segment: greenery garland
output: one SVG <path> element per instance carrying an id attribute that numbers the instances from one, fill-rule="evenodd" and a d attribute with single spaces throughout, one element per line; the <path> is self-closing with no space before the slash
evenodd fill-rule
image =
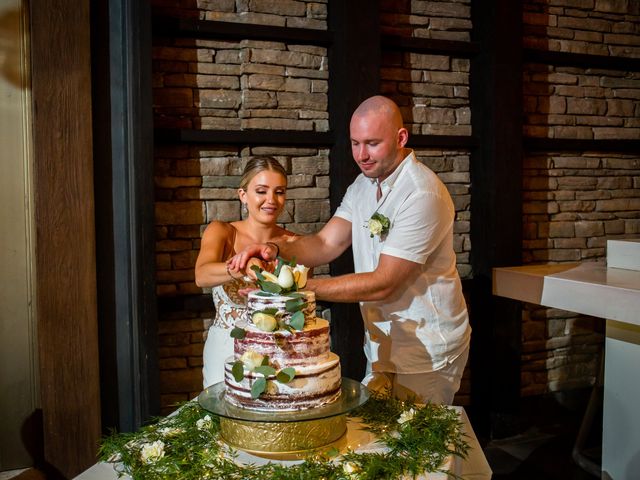
<path id="1" fill-rule="evenodd" d="M 314 452 L 303 462 L 291 466 L 271 462 L 265 465 L 245 465 L 235 461 L 237 453 L 221 440 L 219 417 L 205 410 L 195 401 L 184 403 L 174 415 L 162 418 L 134 433 L 113 433 L 104 439 L 99 452 L 100 460 L 115 463 L 119 476 L 128 475 L 134 479 L 154 480 L 182 479 L 186 480 L 215 479 L 350 480 L 399 479 L 405 476 L 413 477 L 425 473 L 442 472 L 442 464 L 449 455 L 466 458 L 469 447 L 457 412 L 449 407 L 428 404 L 424 407 L 375 394 L 366 404 L 352 412 L 350 416 L 359 417 L 371 432 L 375 433 L 388 450 L 380 453 L 359 453 L 351 451 L 341 454 L 334 448 L 322 453 Z"/>

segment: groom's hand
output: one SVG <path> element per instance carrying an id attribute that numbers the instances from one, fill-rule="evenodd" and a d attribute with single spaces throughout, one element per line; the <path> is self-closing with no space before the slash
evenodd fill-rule
<path id="1" fill-rule="evenodd" d="M 247 264 L 252 257 L 257 257 L 267 261 L 271 261 L 275 260 L 278 253 L 278 249 L 276 245 L 272 243 L 267 244 L 255 244 L 245 247 L 242 251 L 238 253 L 227 262 L 230 270 L 240 270 L 244 271 L 247 266 Z"/>

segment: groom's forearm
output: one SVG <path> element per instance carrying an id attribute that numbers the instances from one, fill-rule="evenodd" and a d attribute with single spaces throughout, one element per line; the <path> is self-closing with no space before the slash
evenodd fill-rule
<path id="1" fill-rule="evenodd" d="M 334 302 L 346 302 L 353 303 L 361 301 L 379 301 L 385 299 L 392 291 L 388 286 L 375 281 L 372 277 L 374 273 L 362 273 L 358 274 L 349 274 L 327 278 L 317 278 L 309 279 L 306 289 L 314 291 L 317 300 L 322 300 Z"/>
<path id="2" fill-rule="evenodd" d="M 378 301 L 389 300 L 400 290 L 408 287 L 421 272 L 422 265 L 414 262 L 387 255 L 381 255 L 378 266 L 374 272 L 353 273 L 329 278 L 315 278 L 309 280 L 307 288 L 315 292 L 317 300 L 339 302 Z"/>

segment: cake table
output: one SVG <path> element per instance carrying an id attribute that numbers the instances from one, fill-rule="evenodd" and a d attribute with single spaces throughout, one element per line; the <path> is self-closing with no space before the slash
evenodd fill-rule
<path id="1" fill-rule="evenodd" d="M 451 470 L 457 475 L 465 480 L 490 480 L 492 476 L 491 470 L 463 407 L 452 406 L 451 408 L 457 411 L 463 424 L 463 429 L 470 447 L 468 457 L 463 460 L 456 458 L 451 466 Z M 347 417 L 347 431 L 339 446 L 341 452 L 349 449 L 360 453 L 382 451 L 387 447 L 376 442 L 376 437 L 366 430 L 361 422 L 357 418 Z M 130 477 L 120 477 L 117 470 L 117 464 L 102 462 L 98 462 L 75 478 L 79 480 L 117 480 Z M 263 464 L 269 462 L 277 462 L 284 465 L 290 465 L 301 462 L 301 460 L 281 460 L 269 459 L 240 450 L 236 460 L 243 463 Z M 443 473 L 432 473 L 420 476 L 413 480 L 451 480 Z"/>

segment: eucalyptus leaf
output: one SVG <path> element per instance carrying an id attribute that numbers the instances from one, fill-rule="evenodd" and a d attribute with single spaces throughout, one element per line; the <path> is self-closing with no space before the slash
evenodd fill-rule
<path id="1" fill-rule="evenodd" d="M 282 287 L 276 283 L 267 281 L 264 281 L 261 283 L 261 287 L 264 291 L 272 293 L 279 293 L 282 291 Z"/>
<path id="2" fill-rule="evenodd" d="M 266 387 L 267 381 L 265 377 L 259 377 L 261 378 L 257 378 L 253 384 L 251 389 L 251 393 L 252 399 L 256 399 L 265 391 Z"/>
<path id="3" fill-rule="evenodd" d="M 232 373 L 235 381 L 239 383 L 240 382 L 244 379 L 244 366 L 242 362 L 242 361 L 237 360 L 239 361 L 234 362 L 232 369 Z"/>
<path id="4" fill-rule="evenodd" d="M 281 269 L 286 263 L 282 258 L 278 256 L 277 259 L 278 260 L 276 266 L 276 267 L 273 272 L 276 277 L 279 276 Z"/>
<path id="5" fill-rule="evenodd" d="M 299 298 L 303 298 L 306 296 L 302 293 L 298 292 L 291 292 L 293 293 L 288 293 L 287 296 L 293 298 L 291 299 Z"/>
<path id="6" fill-rule="evenodd" d="M 268 355 L 264 355 L 261 364 L 263 366 L 268 366 L 269 364 L 269 357 Z"/>
<path id="7" fill-rule="evenodd" d="M 255 296 L 256 295 L 262 297 L 271 297 L 274 295 L 271 293 L 262 291 L 258 290 L 258 291 L 253 292 Z"/>
<path id="8" fill-rule="evenodd" d="M 282 383 L 289 383 L 295 376 L 296 372 L 294 368 L 292 367 L 288 367 L 279 371 L 276 377 L 279 382 Z"/>
<path id="9" fill-rule="evenodd" d="M 258 312 L 274 316 L 278 313 L 278 309 L 276 308 L 266 308 Z"/>
<path id="10" fill-rule="evenodd" d="M 240 340 L 244 339 L 246 335 L 246 331 L 243 329 L 239 327 L 235 327 L 231 330 L 230 335 L 231 337 Z"/>
<path id="11" fill-rule="evenodd" d="M 291 300 L 287 300 L 285 303 L 285 307 L 288 312 L 296 312 L 302 309 L 300 308 L 306 303 L 300 298 L 292 298 Z"/>
<path id="12" fill-rule="evenodd" d="M 290 326 L 296 330 L 300 331 L 304 328 L 304 324 L 305 320 L 303 312 L 299 311 L 296 311 L 292 316 L 289 322 Z"/>
<path id="13" fill-rule="evenodd" d="M 255 273 L 256 271 L 256 276 L 259 281 L 263 282 L 265 281 L 265 277 L 262 275 L 260 267 L 257 265 L 253 265 L 250 267 Z"/>
<path id="14" fill-rule="evenodd" d="M 266 365 L 262 365 L 257 367 L 254 369 L 254 372 L 259 373 L 267 377 L 274 375 L 275 375 L 276 371 L 273 367 Z"/>

